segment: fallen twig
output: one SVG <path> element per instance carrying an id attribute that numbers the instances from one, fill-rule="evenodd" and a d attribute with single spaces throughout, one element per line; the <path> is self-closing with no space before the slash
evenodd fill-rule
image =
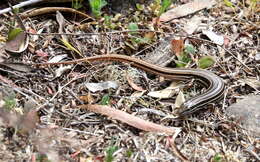
<path id="1" fill-rule="evenodd" d="M 172 135 L 180 131 L 180 128 L 171 127 L 167 127 L 157 124 L 147 121 L 130 114 L 126 113 L 126 112 L 115 109 L 108 106 L 96 105 L 80 105 L 79 108 L 81 108 L 89 110 L 93 112 L 103 114 L 101 115 L 106 115 L 114 119 L 116 119 L 128 124 L 136 128 L 146 131 L 154 132 L 159 133 L 164 133 Z"/>

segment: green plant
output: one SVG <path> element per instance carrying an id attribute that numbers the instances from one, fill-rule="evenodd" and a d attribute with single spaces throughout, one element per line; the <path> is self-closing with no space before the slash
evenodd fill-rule
<path id="1" fill-rule="evenodd" d="M 129 34 L 136 34 L 138 33 L 133 31 L 135 31 L 139 29 L 137 24 L 135 23 L 131 23 L 128 25 L 128 29 L 132 31 L 134 32 L 129 32 L 131 33 Z"/>
<path id="2" fill-rule="evenodd" d="M 112 162 L 114 159 L 114 155 L 113 154 L 118 150 L 118 146 L 110 146 L 106 151 L 106 153 L 105 162 Z"/>
<path id="3" fill-rule="evenodd" d="M 72 0 L 72 8 L 73 8 L 77 10 L 81 8 L 82 7 L 84 6 L 82 4 L 83 0 Z"/>
<path id="4" fill-rule="evenodd" d="M 223 0 L 224 4 L 228 7 L 234 8 L 234 7 L 233 3 L 228 0 Z"/>
<path id="5" fill-rule="evenodd" d="M 15 96 L 11 95 L 9 96 L 4 98 L 4 107 L 9 110 L 13 109 L 15 107 L 16 103 Z"/>
<path id="6" fill-rule="evenodd" d="M 126 152 L 126 155 L 129 159 L 131 157 L 133 153 L 132 150 L 128 149 Z"/>
<path id="7" fill-rule="evenodd" d="M 163 0 L 161 4 L 161 6 L 159 10 L 159 15 L 157 16 L 159 16 L 167 10 L 170 6 L 172 2 L 172 0 Z"/>
<path id="8" fill-rule="evenodd" d="M 109 105 L 110 101 L 110 97 L 109 94 L 107 94 L 103 96 L 101 100 L 101 105 Z"/>
<path id="9" fill-rule="evenodd" d="M 136 5 L 137 10 L 142 11 L 144 10 L 144 5 L 142 5 L 138 3 Z"/>
<path id="10" fill-rule="evenodd" d="M 155 14 L 157 17 L 158 15 L 158 17 L 168 9 L 172 3 L 172 0 L 154 0 L 154 1 L 150 6 L 150 7 Z"/>
<path id="11" fill-rule="evenodd" d="M 177 59 L 175 62 L 177 67 L 185 67 L 187 64 L 188 63 L 192 60 L 191 59 L 189 55 L 192 54 L 193 54 L 197 51 L 195 49 L 192 45 L 189 45 L 185 46 L 184 50 L 181 55 L 177 56 L 178 61 Z"/>
<path id="12" fill-rule="evenodd" d="M 92 12 L 95 17 L 100 17 L 102 13 L 101 10 L 103 7 L 107 5 L 107 2 L 104 0 L 89 0 L 90 5 Z"/>
<path id="13" fill-rule="evenodd" d="M 204 69 L 209 67 L 213 65 L 215 63 L 215 59 L 211 56 L 205 56 L 201 58 L 200 58 L 198 63 L 199 67 L 200 68 Z"/>
<path id="14" fill-rule="evenodd" d="M 133 49 L 136 49 L 134 48 L 139 46 L 137 45 L 148 43 L 151 41 L 151 38 L 148 36 L 141 37 L 137 34 L 139 33 L 134 31 L 137 31 L 139 29 L 138 25 L 135 23 L 131 23 L 128 25 L 128 29 L 132 31 L 130 33 L 129 31 L 130 37 L 130 42 L 132 43 L 128 43 L 126 42 L 127 45 Z"/>
<path id="15" fill-rule="evenodd" d="M 45 154 L 38 154 L 36 158 L 36 162 L 51 162 L 51 160 L 49 160 L 47 155 Z"/>
<path id="16" fill-rule="evenodd" d="M 105 15 L 104 18 L 105 20 L 104 21 L 105 27 L 111 29 L 115 29 L 116 27 L 116 25 L 117 24 L 113 23 L 112 18 L 113 20 L 113 16 L 111 16 Z"/>
<path id="17" fill-rule="evenodd" d="M 13 8 L 12 12 L 16 14 L 18 14 L 20 11 L 20 9 L 18 8 Z"/>
<path id="18" fill-rule="evenodd" d="M 250 0 L 250 7 L 249 5 L 250 10 L 254 10 L 258 7 L 256 7 L 258 2 L 259 3 L 260 3 L 259 0 Z"/>
<path id="19" fill-rule="evenodd" d="M 215 162 L 221 162 L 222 160 L 222 156 L 220 154 L 216 154 L 213 158 L 212 161 Z"/>

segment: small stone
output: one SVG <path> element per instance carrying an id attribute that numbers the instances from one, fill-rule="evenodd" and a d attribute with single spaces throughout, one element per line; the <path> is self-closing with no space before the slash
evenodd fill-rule
<path id="1" fill-rule="evenodd" d="M 255 56 L 255 60 L 258 61 L 260 61 L 260 53 L 257 53 Z"/>
<path id="2" fill-rule="evenodd" d="M 234 104 L 233 104 L 227 108 L 227 114 L 230 115 L 236 119 L 237 119 L 237 121 L 241 122 L 241 123 L 245 130 L 246 129 L 252 132 L 252 134 L 256 136 L 260 136 L 260 95 L 254 95 L 250 96 L 247 96 L 243 99 Z"/>

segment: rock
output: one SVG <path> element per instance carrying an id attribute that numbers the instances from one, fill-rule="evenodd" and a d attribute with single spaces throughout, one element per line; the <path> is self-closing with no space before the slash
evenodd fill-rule
<path id="1" fill-rule="evenodd" d="M 258 61 L 260 61 L 260 53 L 257 53 L 255 56 L 255 60 Z"/>
<path id="2" fill-rule="evenodd" d="M 238 121 L 241 122 L 241 123 L 245 130 L 246 129 L 252 132 L 252 135 L 259 136 L 260 136 L 260 95 L 250 95 L 252 96 L 247 96 L 243 99 L 232 105 L 227 108 L 227 114 L 232 116 L 233 117 Z"/>

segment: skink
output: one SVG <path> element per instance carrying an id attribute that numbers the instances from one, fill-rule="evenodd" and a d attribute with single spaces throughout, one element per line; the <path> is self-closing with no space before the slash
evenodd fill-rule
<path id="1" fill-rule="evenodd" d="M 34 64 L 32 65 L 39 66 L 57 65 L 64 64 L 72 64 L 85 62 L 102 61 L 112 61 L 123 62 L 128 63 L 135 67 L 137 67 L 147 72 L 162 76 L 168 79 L 177 80 L 181 80 L 179 81 L 194 79 L 200 83 L 208 89 L 204 92 L 206 93 L 201 94 L 189 99 L 181 105 L 181 107 L 178 112 L 179 117 L 183 117 L 189 115 L 203 108 L 206 104 L 213 103 L 223 97 L 225 85 L 222 79 L 216 75 L 209 71 L 200 69 L 182 68 L 168 68 L 155 65 L 130 56 L 121 55 L 114 54 L 106 55 L 88 57 L 69 61 L 54 63 L 42 63 Z"/>

